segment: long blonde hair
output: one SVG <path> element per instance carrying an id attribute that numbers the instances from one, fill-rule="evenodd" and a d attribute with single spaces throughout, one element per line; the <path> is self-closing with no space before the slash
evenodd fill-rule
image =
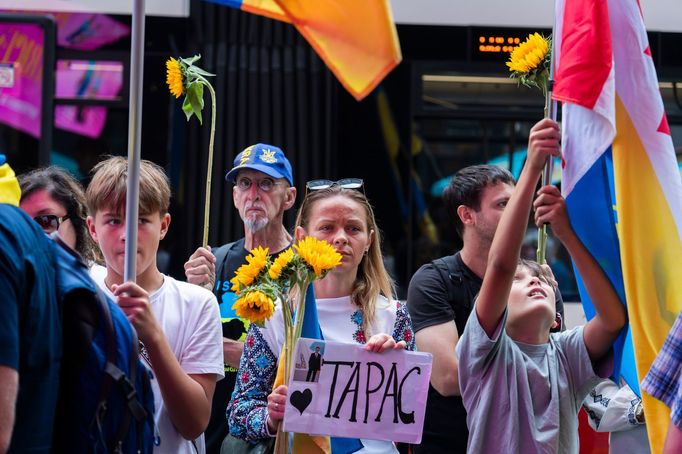
<path id="1" fill-rule="evenodd" d="M 351 301 L 361 310 L 363 322 L 363 329 L 368 338 L 371 334 L 371 327 L 374 323 L 376 311 L 376 301 L 381 294 L 390 300 L 394 299 L 395 291 L 394 283 L 385 268 L 381 252 L 381 236 L 377 225 L 372 207 L 364 194 L 357 190 L 344 188 L 336 184 L 324 189 L 308 192 L 304 198 L 296 216 L 296 227 L 300 226 L 307 231 L 313 208 L 318 201 L 337 196 L 343 196 L 358 203 L 365 208 L 366 221 L 368 232 L 374 231 L 374 238 L 367 253 L 360 262 L 356 279 L 351 290 Z"/>

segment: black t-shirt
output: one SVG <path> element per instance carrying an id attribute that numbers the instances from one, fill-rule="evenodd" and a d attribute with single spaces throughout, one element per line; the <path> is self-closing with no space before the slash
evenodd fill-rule
<path id="1" fill-rule="evenodd" d="M 463 334 L 464 328 L 473 308 L 474 300 L 482 287 L 482 280 L 465 265 L 459 252 L 454 255 L 435 260 L 422 266 L 412 277 L 408 290 L 407 304 L 415 333 L 427 327 L 445 323 L 454 320 L 459 336 Z M 465 410 L 460 396 L 443 396 L 430 385 L 427 401 L 424 428 L 421 444 L 413 447 L 413 454 L 440 453 L 466 453 L 468 434 Z M 563 319 L 563 302 L 557 289 L 557 310 Z"/>
<path id="2" fill-rule="evenodd" d="M 237 241 L 222 246 L 212 251 L 219 261 L 216 265 L 216 282 L 213 292 L 219 302 L 222 325 L 223 337 L 230 339 L 244 341 L 249 324 L 247 320 L 237 317 L 232 307 L 236 298 L 235 294 L 230 290 L 232 285 L 230 281 L 234 276 L 237 268 L 246 262 L 246 256 L 250 253 L 244 247 L 245 239 L 243 238 Z M 226 416 L 226 409 L 229 403 L 235 385 L 237 369 L 225 364 L 225 378 L 216 383 L 212 404 L 211 416 L 205 434 L 206 454 L 219 454 L 222 442 L 229 432 L 229 428 Z M 224 258 L 219 259 L 225 251 Z M 273 256 L 279 255 L 277 251 Z"/>
<path id="3" fill-rule="evenodd" d="M 454 320 L 460 336 L 473 307 L 473 301 L 483 281 L 465 266 L 458 252 L 454 257 L 454 274 L 440 269 L 434 262 L 423 265 L 413 276 L 408 288 L 407 305 L 415 332 L 428 327 L 445 323 Z M 430 385 L 428 394 L 423 434 L 421 444 L 413 446 L 413 454 L 440 453 L 466 453 L 468 434 L 465 410 L 460 396 L 443 396 Z M 457 295 L 458 301 L 450 301 L 452 294 Z M 448 287 L 457 285 L 458 289 L 454 292 Z M 451 256 L 444 260 L 453 260 Z"/>

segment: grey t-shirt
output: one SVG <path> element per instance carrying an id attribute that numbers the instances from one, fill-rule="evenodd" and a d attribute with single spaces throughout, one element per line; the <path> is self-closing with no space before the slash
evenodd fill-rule
<path id="1" fill-rule="evenodd" d="M 579 453 L 577 414 L 585 397 L 600 379 L 594 370 L 584 343 L 582 327 L 550 335 L 549 343 L 541 345 L 524 344 L 514 341 L 505 333 L 506 311 L 491 340 L 482 328 L 474 310 L 456 347 L 459 364 L 459 384 L 464 405 L 467 411 L 467 422 L 469 429 L 469 453 Z"/>

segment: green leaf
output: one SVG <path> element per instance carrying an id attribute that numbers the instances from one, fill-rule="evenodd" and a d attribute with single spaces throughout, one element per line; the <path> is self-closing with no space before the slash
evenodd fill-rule
<path id="1" fill-rule="evenodd" d="M 216 75 L 211 73 L 210 73 L 197 66 L 192 66 L 186 71 L 188 72 L 194 75 L 194 74 L 204 76 L 208 76 L 213 77 Z"/>
<path id="2" fill-rule="evenodd" d="M 184 101 L 183 99 L 182 109 L 186 116 L 188 122 L 190 120 L 193 114 L 193 110 L 190 102 L 188 96 L 185 96 Z"/>
<path id="3" fill-rule="evenodd" d="M 191 66 L 197 61 L 201 58 L 201 55 L 199 54 L 192 57 L 186 58 L 180 58 L 179 60 L 184 63 L 188 66 Z"/>
<path id="4" fill-rule="evenodd" d="M 183 104 L 183 110 L 187 117 L 187 121 L 191 118 L 192 114 L 196 115 L 200 123 L 203 124 L 202 111 L 204 106 L 203 93 L 203 84 L 199 82 L 193 82 L 187 87 L 185 101 Z"/>

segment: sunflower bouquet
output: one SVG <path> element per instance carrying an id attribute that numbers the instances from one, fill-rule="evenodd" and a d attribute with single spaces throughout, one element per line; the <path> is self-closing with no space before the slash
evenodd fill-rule
<path id="1" fill-rule="evenodd" d="M 540 89 L 545 99 L 544 109 L 545 117 L 549 116 L 553 80 L 551 80 L 552 66 L 552 40 L 537 33 L 529 34 L 525 41 L 511 51 L 510 58 L 506 64 L 511 72 L 510 77 L 517 80 L 519 84 Z M 538 248 L 536 254 L 537 261 L 541 264 L 545 263 L 547 232 L 546 225 L 538 230 Z M 543 184 L 550 184 L 553 165 L 553 160 L 549 158 L 543 173 Z"/>
<path id="2" fill-rule="evenodd" d="M 203 95 L 205 86 L 210 93 L 212 104 L 212 118 L 209 145 L 204 216 L 204 222 L 202 246 L 206 247 L 208 243 L 208 232 L 210 208 L 210 200 L 214 141 L 216 118 L 216 97 L 214 89 L 206 77 L 215 76 L 193 64 L 200 59 L 200 55 L 196 55 L 190 58 L 170 58 L 166 61 L 167 75 L 167 83 L 170 92 L 176 99 L 184 95 L 182 107 L 188 122 L 194 114 L 202 125 L 203 123 L 202 112 L 204 105 Z"/>
<path id="3" fill-rule="evenodd" d="M 237 315 L 261 327 L 274 313 L 276 300 L 281 304 L 284 322 L 285 339 L 283 349 L 284 369 L 283 382 L 288 383 L 294 361 L 294 348 L 301 335 L 305 310 L 305 299 L 308 286 L 317 279 L 321 279 L 332 269 L 341 263 L 342 257 L 328 242 L 311 237 L 306 237 L 280 254 L 273 260 L 268 254 L 268 249 L 260 247 L 253 249 L 246 258 L 246 262 L 237 269 L 234 276 L 231 280 L 232 290 L 238 297 L 233 306 Z M 285 452 L 288 445 L 287 435 L 279 426 L 275 452 Z"/>

